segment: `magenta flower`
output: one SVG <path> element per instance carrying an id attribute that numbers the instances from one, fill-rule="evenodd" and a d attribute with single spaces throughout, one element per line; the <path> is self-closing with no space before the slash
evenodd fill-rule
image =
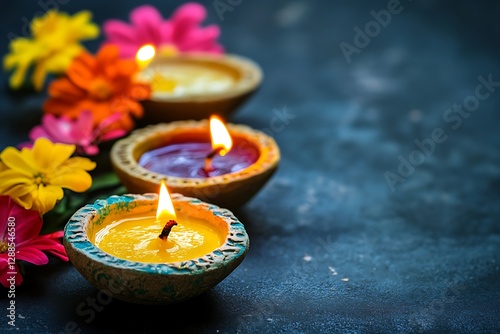
<path id="1" fill-rule="evenodd" d="M 120 129 L 111 129 L 110 126 L 121 118 L 121 114 L 117 113 L 103 120 L 95 128 L 91 111 L 82 111 L 77 119 L 73 120 L 63 116 L 57 118 L 51 114 L 44 114 L 41 125 L 35 126 L 28 135 L 33 142 L 38 138 L 42 137 L 47 138 L 53 142 L 76 145 L 77 151 L 82 152 L 87 155 L 94 155 L 100 152 L 97 145 L 101 142 L 114 139 L 123 136 L 126 132 Z M 31 147 L 32 143 L 21 145 L 23 147 Z"/>
<path id="2" fill-rule="evenodd" d="M 162 47 L 170 48 L 174 47 L 180 53 L 194 52 L 223 53 L 223 47 L 216 42 L 220 34 L 220 30 L 218 26 L 212 25 L 202 28 L 201 23 L 206 17 L 206 9 L 201 4 L 195 3 L 186 3 L 178 8 L 173 14 L 170 20 L 164 20 L 161 14 L 155 7 L 148 5 L 138 7 L 129 13 L 131 24 L 117 20 L 109 20 L 104 23 L 103 30 L 106 37 L 106 43 L 111 43 L 119 46 L 122 57 L 127 58 L 135 57 L 139 48 L 147 44 L 152 44 L 161 52 Z"/>
<path id="3" fill-rule="evenodd" d="M 23 280 L 17 262 L 19 260 L 26 261 L 36 265 L 43 265 L 48 263 L 48 258 L 44 251 L 52 254 L 65 261 L 69 261 L 64 246 L 57 240 L 63 236 L 63 231 L 60 231 L 44 235 L 39 235 L 42 225 L 41 217 L 37 211 L 33 210 L 26 210 L 13 201 L 9 196 L 0 196 L 0 282 L 3 286 L 8 287 L 12 284 L 20 285 Z"/>

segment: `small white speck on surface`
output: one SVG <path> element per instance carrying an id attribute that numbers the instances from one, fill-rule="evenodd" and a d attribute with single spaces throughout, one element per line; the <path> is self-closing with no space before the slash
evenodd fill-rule
<path id="1" fill-rule="evenodd" d="M 305 255 L 303 258 L 304 261 L 306 262 L 310 262 L 312 259 L 313 258 L 309 255 Z"/>
<path id="2" fill-rule="evenodd" d="M 337 271 L 331 266 L 328 267 L 329 270 L 332 274 L 334 276 L 338 275 Z"/>
<path id="3" fill-rule="evenodd" d="M 341 281 L 346 282 L 350 281 L 349 280 L 349 278 L 342 278 Z"/>
<path id="4" fill-rule="evenodd" d="M 25 319 L 25 316 L 24 316 L 20 314 L 18 314 L 18 317 L 21 319 Z"/>
<path id="5" fill-rule="evenodd" d="M 274 320 L 271 318 L 267 318 L 268 323 L 269 322 L 273 322 Z"/>

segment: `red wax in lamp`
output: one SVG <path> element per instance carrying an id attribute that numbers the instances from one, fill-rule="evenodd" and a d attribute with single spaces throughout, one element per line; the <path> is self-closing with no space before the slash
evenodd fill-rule
<path id="1" fill-rule="evenodd" d="M 207 132 L 204 137 L 203 135 L 194 133 L 184 135 L 171 141 L 162 147 L 154 149 L 143 154 L 138 161 L 141 166 L 151 171 L 169 176 L 188 178 L 202 178 L 216 176 L 236 172 L 246 168 L 253 164 L 257 161 L 259 155 L 258 150 L 253 144 L 241 138 L 237 137 L 233 138 L 235 144 L 229 146 L 229 150 L 224 146 L 219 143 L 214 142 L 214 132 L 213 128 L 211 132 L 212 138 L 211 142 Z M 207 157 L 211 157 L 209 163 L 207 166 Z"/>

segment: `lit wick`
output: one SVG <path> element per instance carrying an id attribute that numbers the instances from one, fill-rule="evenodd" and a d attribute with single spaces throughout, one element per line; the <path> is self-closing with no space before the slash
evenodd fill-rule
<path id="1" fill-rule="evenodd" d="M 222 120 L 216 116 L 210 116 L 210 130 L 212 151 L 207 155 L 205 159 L 204 172 L 208 174 L 211 171 L 213 171 L 212 162 L 213 158 L 218 154 L 221 156 L 225 156 L 230 150 L 232 146 L 232 140 L 230 135 Z"/>
<path id="2" fill-rule="evenodd" d="M 169 220 L 165 225 L 160 235 L 159 234 L 159 238 L 163 240 L 163 241 L 167 241 L 167 239 L 170 233 L 172 228 L 177 225 L 177 222 L 174 220 Z"/>
<path id="3" fill-rule="evenodd" d="M 218 147 L 214 149 L 206 156 L 205 160 L 205 164 L 204 171 L 207 173 L 213 170 L 212 163 L 212 161 L 215 156 L 215 155 L 220 154 L 220 153 L 223 149 L 222 147 Z"/>

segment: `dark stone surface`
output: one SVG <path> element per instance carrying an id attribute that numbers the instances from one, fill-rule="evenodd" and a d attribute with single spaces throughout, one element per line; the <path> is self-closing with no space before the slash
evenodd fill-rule
<path id="1" fill-rule="evenodd" d="M 73 324 L 84 333 L 154 332 L 159 323 L 167 332 L 248 333 L 313 333 L 422 332 L 489 333 L 500 332 L 500 163 L 498 126 L 500 119 L 500 86 L 496 86 L 467 118 L 443 119 L 453 104 L 472 103 L 479 76 L 499 81 L 500 4 L 493 1 L 401 1 L 401 11 L 358 53 L 353 53 L 349 64 L 338 46 L 343 42 L 354 45 L 355 26 L 362 28 L 373 19 L 369 11 L 387 9 L 388 1 L 338 4 L 332 1 L 255 1 L 243 1 L 219 20 L 212 1 L 207 1 L 209 21 L 222 26 L 222 42 L 229 52 L 248 56 L 264 67 L 265 81 L 259 92 L 231 120 L 260 129 L 271 129 L 282 151 L 282 162 L 275 176 L 249 204 L 234 213 L 246 226 L 251 240 L 250 251 L 240 267 L 207 294 L 179 305 L 164 307 L 140 306 L 105 299 L 69 264 L 54 260 L 44 267 L 27 266 L 24 284 L 16 290 L 18 332 L 48 333 L 63 332 Z M 26 140 L 29 129 L 39 121 L 44 94 L 33 95 L 8 92 L 5 74 L 2 79 L 0 148 Z M 407 160 L 418 147 L 413 141 L 429 140 L 437 127 L 443 130 L 446 140 L 435 145 L 435 150 L 391 191 L 383 173 L 398 173 L 399 156 Z M 85 7 L 93 11 L 98 24 L 109 18 L 123 18 L 139 2 L 70 1 L 59 8 L 72 13 Z M 32 1 L 4 2 L 1 17 L 3 35 L 21 32 L 24 17 L 30 19 L 40 8 Z M 181 2 L 153 1 L 166 15 Z M 1 293 L 2 331 L 8 331 L 5 315 L 6 293 Z M 286 109 L 290 116 L 285 125 L 272 120 Z M 5 54 L 7 42 L 5 36 L 0 50 Z M 97 297 L 97 312 L 89 305 Z M 87 44 L 95 51 L 97 42 Z"/>

